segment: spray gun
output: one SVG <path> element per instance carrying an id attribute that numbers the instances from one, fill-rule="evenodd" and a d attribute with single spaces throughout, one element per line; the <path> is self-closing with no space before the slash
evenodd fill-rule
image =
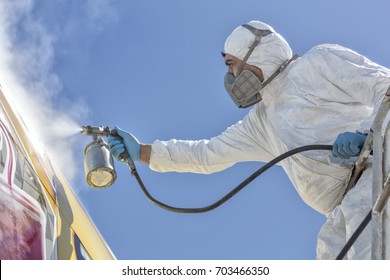
<path id="1" fill-rule="evenodd" d="M 114 161 L 106 143 L 101 137 L 107 137 L 112 136 L 117 138 L 122 141 L 124 141 L 122 137 L 118 135 L 116 129 L 111 129 L 107 126 L 82 126 L 80 132 L 83 134 L 92 136 L 93 141 L 87 145 L 84 151 L 84 164 L 86 176 L 86 180 L 89 185 L 95 188 L 103 188 L 111 186 L 115 181 L 117 176 L 114 165 Z M 134 163 L 126 151 L 119 155 L 120 160 L 127 163 L 133 175 L 136 170 Z"/>

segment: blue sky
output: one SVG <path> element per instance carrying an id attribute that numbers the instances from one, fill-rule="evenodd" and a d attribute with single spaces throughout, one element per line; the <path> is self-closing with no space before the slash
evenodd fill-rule
<path id="1" fill-rule="evenodd" d="M 207 139 L 217 135 L 242 118 L 249 111 L 237 109 L 224 90 L 223 79 L 226 69 L 220 54 L 226 38 L 234 28 L 253 19 L 261 20 L 273 26 L 289 43 L 294 52 L 302 55 L 313 46 L 323 43 L 336 43 L 356 50 L 379 64 L 390 67 L 388 24 L 389 2 L 385 0 L 361 1 L 316 1 L 302 0 L 292 1 L 218 0 L 164 1 L 52 0 L 18 1 L 19 8 L 9 0 L 5 2 L 21 13 L 10 15 L 12 31 L 7 37 L 14 47 L 13 55 L 22 50 L 27 57 L 36 55 L 42 59 L 18 61 L 12 71 L 18 74 L 23 85 L 29 89 L 45 88 L 42 98 L 48 106 L 71 122 L 66 142 L 72 146 L 61 149 L 62 154 L 71 154 L 74 169 L 65 171 L 90 215 L 118 259 L 315 259 L 316 236 L 326 218 L 303 203 L 280 167 L 275 167 L 265 173 L 227 203 L 209 213 L 191 215 L 170 213 L 155 206 L 146 199 L 124 165 L 117 162 L 118 179 L 112 187 L 104 190 L 91 189 L 85 182 L 83 167 L 83 148 L 91 141 L 87 137 L 73 134 L 71 127 L 85 125 L 116 125 L 134 134 L 141 142 L 151 143 L 156 139 Z M 139 173 L 152 194 L 162 202 L 182 207 L 196 207 L 208 205 L 221 197 L 260 167 L 263 163 L 241 163 L 227 170 L 211 175 L 204 175 L 152 172 L 146 165 L 138 164 Z M 34 60 L 38 69 L 23 67 Z M 39 52 L 26 52 L 34 48 Z"/>

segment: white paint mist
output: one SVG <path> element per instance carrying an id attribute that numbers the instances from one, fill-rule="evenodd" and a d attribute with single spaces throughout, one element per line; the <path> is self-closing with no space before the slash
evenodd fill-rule
<path id="1" fill-rule="evenodd" d="M 83 155 L 76 155 L 74 147 L 78 144 L 76 135 L 80 130 L 80 123 L 82 123 L 91 111 L 81 98 L 77 100 L 70 100 L 61 95 L 62 86 L 60 78 L 52 71 L 55 54 L 55 45 L 56 37 L 61 35 L 51 33 L 34 13 L 35 0 L 0 0 L 0 83 L 4 91 L 19 108 L 19 112 L 22 116 L 32 136 L 41 140 L 50 156 L 63 171 L 68 180 L 72 181 L 79 172 L 84 172 L 74 163 L 75 156 L 79 157 Z M 86 1 L 86 8 L 85 12 L 89 21 L 96 24 L 102 16 L 102 9 L 108 10 L 110 4 L 109 0 Z M 110 17 L 114 16 L 112 9 Z"/>

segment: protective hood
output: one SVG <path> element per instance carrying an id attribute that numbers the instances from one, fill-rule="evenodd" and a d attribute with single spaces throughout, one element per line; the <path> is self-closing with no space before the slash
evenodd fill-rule
<path id="1" fill-rule="evenodd" d="M 249 64 L 255 66 L 261 69 L 266 80 L 279 68 L 281 64 L 292 57 L 292 50 L 284 38 L 280 34 L 276 33 L 272 27 L 259 21 L 249 21 L 247 24 L 259 29 L 266 30 L 271 30 L 272 34 L 262 37 L 260 44 L 256 47 L 246 62 Z M 253 43 L 255 36 L 246 28 L 239 26 L 233 31 L 225 41 L 224 52 L 243 60 L 248 51 L 248 49 Z"/>

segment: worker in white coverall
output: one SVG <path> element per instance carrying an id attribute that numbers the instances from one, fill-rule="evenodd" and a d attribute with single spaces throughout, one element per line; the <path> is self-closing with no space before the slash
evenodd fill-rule
<path id="1" fill-rule="evenodd" d="M 112 137 L 108 139 L 110 150 L 116 158 L 126 149 L 134 161 L 146 162 L 152 170 L 163 172 L 171 171 L 201 173 L 211 173 L 223 170 L 239 162 L 250 161 L 267 162 L 292 149 L 306 145 L 321 144 L 333 145 L 333 153 L 328 151 L 309 151 L 291 156 L 280 163 L 303 200 L 311 207 L 328 217 L 318 236 L 317 259 L 335 259 L 349 238 L 367 214 L 371 208 L 371 199 L 372 171 L 370 162 L 354 188 L 344 195 L 350 169 L 357 157 L 365 140 L 379 106 L 390 83 L 390 70 L 372 62 L 358 53 L 341 46 L 328 44 L 316 46 L 300 58 L 294 59 L 292 51 L 283 37 L 267 24 L 257 21 L 251 21 L 236 28 L 226 40 L 223 55 L 228 71 L 225 77 L 225 86 L 230 96 L 239 107 L 254 106 L 244 119 L 229 128 L 220 135 L 207 140 L 188 141 L 174 139 L 167 141 L 156 140 L 152 145 L 142 144 L 132 135 L 118 128 L 118 134 L 124 138 L 123 143 Z M 346 259 L 371 259 L 370 224 L 357 240 L 347 254 Z"/>

